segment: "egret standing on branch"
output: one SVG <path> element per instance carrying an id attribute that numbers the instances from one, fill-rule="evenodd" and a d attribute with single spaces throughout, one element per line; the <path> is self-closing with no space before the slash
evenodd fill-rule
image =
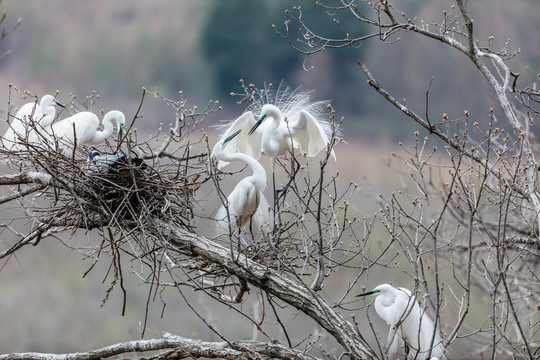
<path id="1" fill-rule="evenodd" d="M 112 135 L 115 125 L 118 132 L 118 140 L 120 141 L 122 137 L 125 124 L 125 117 L 122 112 L 114 110 L 107 113 L 103 119 L 103 130 L 98 130 L 100 123 L 99 118 L 94 114 L 90 112 L 80 112 L 68 118 L 53 124 L 44 130 L 44 140 L 50 142 L 58 141 L 59 147 L 66 156 L 72 156 L 75 146 L 86 145 L 96 145 L 104 142 L 106 138 Z"/>
<path id="2" fill-rule="evenodd" d="M 373 294 L 379 294 L 375 300 L 375 309 L 377 313 L 390 327 L 388 338 L 389 354 L 390 359 L 394 358 L 397 350 L 398 342 L 398 335 L 405 343 L 405 353 L 412 352 L 411 359 L 428 359 L 430 345 L 433 339 L 433 345 L 430 359 L 435 359 L 440 360 L 445 359 L 445 348 L 439 335 L 436 331 L 433 322 L 425 312 L 425 309 L 421 309 L 415 298 L 408 289 L 402 288 L 396 288 L 388 284 L 381 284 L 373 290 L 357 295 L 358 296 L 365 296 Z"/>
<path id="3" fill-rule="evenodd" d="M 51 95 L 48 94 L 43 96 L 39 104 L 39 105 L 35 102 L 28 103 L 22 106 L 16 114 L 14 119 L 5 133 L 3 137 L 4 145 L 8 150 L 18 150 L 22 147 L 17 143 L 19 139 L 25 139 L 29 142 L 35 142 L 37 139 L 36 131 L 38 127 L 44 128 L 53 123 L 56 113 L 55 104 L 65 109 L 65 106 L 60 103 Z"/>
<path id="4" fill-rule="evenodd" d="M 229 153 L 225 150 L 226 146 L 243 130 L 238 130 L 231 135 L 215 145 L 212 154 L 217 160 L 229 162 L 237 160 L 242 161 L 248 165 L 252 170 L 253 174 L 241 180 L 236 186 L 227 198 L 229 214 L 233 230 L 239 229 L 249 223 L 251 231 L 252 227 L 252 221 L 256 229 L 269 220 L 268 215 L 268 205 L 263 193 L 263 191 L 266 187 L 267 176 L 263 166 L 256 160 L 250 156 L 239 152 Z M 228 232 L 227 210 L 223 205 L 218 211 L 216 217 L 220 231 L 224 230 Z"/>
<path id="5" fill-rule="evenodd" d="M 298 148 L 309 157 L 313 157 L 323 150 L 328 148 L 329 144 L 329 139 L 322 126 L 310 113 L 305 110 L 301 110 L 295 119 L 288 119 L 282 116 L 280 109 L 276 106 L 271 104 L 265 104 L 262 109 L 260 118 L 249 131 L 249 135 L 253 135 L 266 119 L 270 118 L 273 120 L 258 133 L 262 140 L 261 144 L 263 153 L 271 158 L 271 167 L 273 174 L 275 170 L 275 159 L 279 156 L 283 155 L 294 148 Z M 331 155 L 335 160 L 335 153 L 331 149 Z"/>
<path id="6" fill-rule="evenodd" d="M 332 131 L 331 125 L 325 117 L 326 102 L 321 101 L 315 102 L 311 100 L 311 91 L 305 91 L 300 88 L 293 90 L 281 84 L 272 100 L 272 92 L 265 89 L 264 104 L 258 102 L 252 106 L 252 111 L 248 111 L 231 123 L 220 126 L 226 129 L 220 139 L 227 138 L 238 130 L 242 130 L 241 134 L 231 142 L 225 153 L 241 152 L 258 159 L 263 152 L 271 158 L 271 168 L 273 176 L 274 189 L 275 191 L 275 162 L 277 158 L 296 148 L 309 157 L 315 156 L 320 152 L 329 148 Z M 253 112 L 260 109 L 260 116 L 256 118 Z M 226 166 L 228 162 L 219 162 L 218 167 Z M 334 151 L 330 149 L 332 157 L 335 159 Z M 265 121 L 269 117 L 273 121 Z"/>

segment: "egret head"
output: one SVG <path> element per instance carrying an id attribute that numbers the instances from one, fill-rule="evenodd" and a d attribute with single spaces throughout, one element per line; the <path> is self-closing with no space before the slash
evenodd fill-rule
<path id="1" fill-rule="evenodd" d="M 40 107 L 43 109 L 48 108 L 46 107 L 56 105 L 64 108 L 66 107 L 60 103 L 51 95 L 48 94 L 43 96 L 40 103 Z"/>
<path id="2" fill-rule="evenodd" d="M 50 95 L 46 94 L 48 95 L 43 95 L 39 104 L 39 106 L 43 109 L 44 109 L 50 106 L 57 105 L 65 109 L 66 107 L 58 102 L 54 97 L 55 96 Z"/>
<path id="3" fill-rule="evenodd" d="M 380 294 L 384 295 L 397 290 L 397 289 L 392 286 L 393 285 L 385 284 L 380 284 L 372 290 L 356 295 L 357 297 L 370 295 L 375 294 Z"/>
<path id="4" fill-rule="evenodd" d="M 100 155 L 100 152 L 98 151 L 93 151 L 89 154 L 88 158 L 88 162 L 89 161 L 93 160 L 96 157 Z"/>
<path id="5" fill-rule="evenodd" d="M 276 117 L 279 112 L 278 108 L 274 105 L 269 104 L 265 104 L 262 108 L 261 110 L 261 114 L 259 119 L 255 124 L 250 131 L 248 135 L 251 135 L 263 122 L 263 121 L 269 117 Z"/>
<path id="6" fill-rule="evenodd" d="M 118 143 L 120 143 L 124 135 L 124 129 L 126 120 L 124 115 L 123 112 L 117 110 L 113 110 L 104 115 L 103 122 L 105 124 L 107 123 L 116 124 L 117 129 L 118 131 L 118 135 L 117 139 Z"/>

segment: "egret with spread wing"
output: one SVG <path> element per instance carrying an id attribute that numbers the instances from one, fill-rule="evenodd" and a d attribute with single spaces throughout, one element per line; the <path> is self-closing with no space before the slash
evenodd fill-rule
<path id="1" fill-rule="evenodd" d="M 237 152 L 233 153 L 229 153 L 224 150 L 231 141 L 243 131 L 238 130 L 232 134 L 221 142 L 216 144 L 212 153 L 218 160 L 230 162 L 238 160 L 242 161 L 250 167 L 253 172 L 252 175 L 242 179 L 236 186 L 227 198 L 229 215 L 231 220 L 231 227 L 234 229 L 239 229 L 249 223 L 251 229 L 253 221 L 256 229 L 261 225 L 268 221 L 268 205 L 264 196 L 263 191 L 266 187 L 266 172 L 260 163 L 251 156 Z M 216 217 L 220 231 L 224 230 L 228 232 L 227 210 L 223 205 L 217 213 Z"/>
<path id="2" fill-rule="evenodd" d="M 306 91 L 299 88 L 292 90 L 282 83 L 276 92 L 266 89 L 262 92 L 264 96 L 253 103 L 250 109 L 233 122 L 219 127 L 226 129 L 220 139 L 224 139 L 239 130 L 243 131 L 224 151 L 228 153 L 241 152 L 258 159 L 263 152 L 271 158 L 271 168 L 273 176 L 274 192 L 275 190 L 275 162 L 277 158 L 296 148 L 309 157 L 313 157 L 329 147 L 332 130 L 331 124 L 326 118 L 325 112 L 326 102 L 322 101 L 311 101 L 311 91 Z M 228 164 L 224 161 L 219 161 L 218 168 Z M 330 150 L 331 156 L 335 159 L 334 151 Z M 260 115 L 257 117 L 253 114 L 260 111 Z"/>
<path id="3" fill-rule="evenodd" d="M 311 97 L 312 91 L 303 90 L 299 87 L 293 90 L 282 83 L 274 93 L 270 88 L 263 91 L 265 96 L 252 104 L 249 111 L 247 111 L 234 121 L 218 127 L 225 129 L 219 140 L 222 141 L 238 130 L 243 130 L 230 144 L 223 152 L 230 153 L 239 152 L 247 154 L 257 159 L 263 153 L 272 158 L 272 167 L 274 167 L 275 158 L 284 154 L 293 148 L 298 148 L 309 157 L 315 156 L 321 151 L 327 148 L 332 131 L 331 126 L 325 115 L 326 101 L 313 101 Z M 222 161 L 217 166 L 221 167 L 227 165 L 227 162 Z M 271 117 L 274 121 L 263 121 Z M 332 150 L 331 155 L 335 158 L 335 154 Z M 260 112 L 258 117 L 253 113 Z M 286 118 L 288 122 L 283 121 Z"/>
<path id="4" fill-rule="evenodd" d="M 28 140 L 26 142 L 35 142 L 37 137 L 36 130 L 37 127 L 44 128 L 52 124 L 55 118 L 56 113 L 55 104 L 65 109 L 65 106 L 60 103 L 51 95 L 48 94 L 43 96 L 38 106 L 36 102 L 27 103 L 20 108 L 16 114 L 13 121 L 5 133 L 3 137 L 4 146 L 10 150 L 19 150 L 20 146 L 18 143 L 19 138 Z"/>
<path id="5" fill-rule="evenodd" d="M 277 106 L 270 104 L 265 104 L 262 109 L 260 117 L 250 130 L 249 135 L 253 135 L 266 119 L 273 119 L 263 129 L 259 134 L 262 140 L 261 145 L 262 151 L 271 158 L 271 166 L 273 174 L 275 169 L 275 159 L 289 151 L 293 148 L 297 148 L 309 157 L 315 156 L 329 145 L 329 139 L 323 128 L 315 118 L 307 110 L 300 110 L 296 119 L 288 119 L 286 122 L 280 110 Z M 335 155 L 333 150 L 331 150 L 331 155 L 335 160 Z"/>
<path id="6" fill-rule="evenodd" d="M 425 309 L 421 309 L 415 298 L 408 289 L 402 288 L 396 288 L 388 284 L 381 284 L 372 290 L 356 296 L 365 296 L 373 294 L 378 294 L 374 301 L 376 313 L 390 326 L 388 338 L 389 354 L 390 359 L 394 358 L 398 345 L 398 337 L 404 341 L 406 352 L 410 350 L 412 359 L 427 359 L 432 341 L 433 339 L 433 345 L 431 349 L 431 360 L 436 359 L 440 360 L 445 359 L 445 348 L 439 335 L 436 331 L 433 322 L 425 312 Z"/>

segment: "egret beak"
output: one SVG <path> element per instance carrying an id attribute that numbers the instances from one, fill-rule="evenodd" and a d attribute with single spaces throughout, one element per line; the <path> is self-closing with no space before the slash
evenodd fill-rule
<path id="1" fill-rule="evenodd" d="M 54 99 L 53 100 L 53 101 L 56 105 L 61 107 L 65 109 L 66 109 L 65 105 L 61 104 L 61 103 Z"/>
<path id="2" fill-rule="evenodd" d="M 251 129 L 248 134 L 248 135 L 252 135 L 252 134 L 262 123 L 266 118 L 268 116 L 265 114 L 260 117 L 260 118 Z"/>
<path id="3" fill-rule="evenodd" d="M 356 297 L 371 295 L 371 294 L 378 293 L 381 291 L 377 289 L 376 290 L 372 290 L 356 295 Z"/>
<path id="4" fill-rule="evenodd" d="M 120 143 L 123 137 L 124 124 L 122 123 L 121 122 L 118 133 L 118 137 L 117 142 Z"/>
<path id="5" fill-rule="evenodd" d="M 238 130 L 231 135 L 224 139 L 222 143 L 222 146 L 224 146 L 235 137 L 243 130 L 241 129 Z"/>

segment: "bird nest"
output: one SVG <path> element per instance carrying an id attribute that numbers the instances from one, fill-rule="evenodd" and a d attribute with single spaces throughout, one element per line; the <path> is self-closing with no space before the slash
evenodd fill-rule
<path id="1" fill-rule="evenodd" d="M 49 200 L 46 205 L 40 207 L 39 216 L 41 222 L 74 229 L 91 229 L 109 226 L 125 229 L 144 228 L 156 219 L 171 220 L 188 230 L 192 230 L 190 223 L 193 216 L 193 195 L 200 185 L 196 182 L 201 174 L 187 174 L 185 167 L 178 163 L 152 159 L 143 159 L 132 156 L 118 156 L 119 152 L 109 149 L 109 154 L 101 154 L 109 157 L 105 162 L 101 161 L 97 163 L 69 158 L 60 153 L 52 151 L 31 154 L 19 153 L 18 160 L 12 159 L 13 166 L 32 158 L 32 167 L 51 176 L 54 186 L 46 188 L 40 197 Z M 76 154 L 78 159 L 87 157 L 90 149 L 79 149 Z M 117 156 L 117 160 L 110 160 L 111 156 Z"/>

